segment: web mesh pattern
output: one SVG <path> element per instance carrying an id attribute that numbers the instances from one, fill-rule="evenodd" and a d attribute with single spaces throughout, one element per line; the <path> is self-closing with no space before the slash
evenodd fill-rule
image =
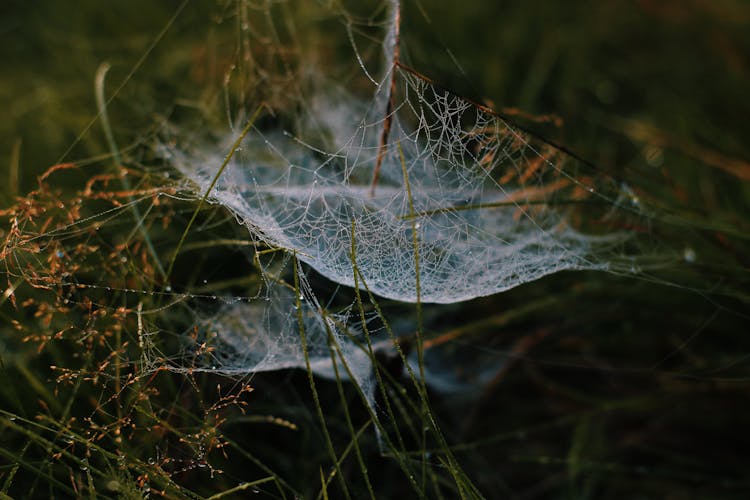
<path id="1" fill-rule="evenodd" d="M 585 236 L 565 223 L 564 210 L 570 204 L 585 203 L 594 190 L 577 176 L 564 169 L 558 152 L 539 144 L 489 110 L 444 91 L 409 70 L 396 68 L 395 105 L 388 116 L 375 104 L 368 107 L 341 96 L 316 99 L 297 132 L 259 132 L 247 138 L 210 194 L 210 201 L 226 206 L 260 241 L 290 251 L 332 281 L 352 287 L 354 263 L 371 291 L 381 297 L 410 302 L 452 303 L 499 292 L 565 269 L 601 269 L 607 265 L 595 258 L 596 246 L 613 240 Z M 171 152 L 175 165 L 205 193 L 215 175 L 221 157 Z M 306 138 L 327 136 L 327 144 L 314 144 Z M 385 126 L 390 127 L 386 142 L 381 142 Z"/>

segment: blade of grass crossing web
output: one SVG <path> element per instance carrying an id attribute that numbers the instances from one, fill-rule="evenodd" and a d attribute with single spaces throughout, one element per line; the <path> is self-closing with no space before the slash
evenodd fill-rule
<path id="1" fill-rule="evenodd" d="M 416 219 L 413 201 L 407 168 L 402 146 L 399 141 L 397 145 L 402 169 L 402 173 L 408 201 L 414 255 L 415 275 L 416 303 L 415 303 L 417 318 L 416 332 L 415 336 L 419 369 L 419 378 L 422 390 L 426 393 L 423 351 L 422 326 L 423 323 L 421 301 L 420 266 L 419 249 L 419 244 Z M 428 427 L 424 421 L 428 410 L 426 406 L 427 403 L 424 397 L 421 411 L 422 417 L 422 447 L 424 452 L 422 463 L 422 485 L 425 486 L 426 482 L 426 468 L 427 458 L 426 454 L 427 442 L 427 431 Z"/>
<path id="2" fill-rule="evenodd" d="M 399 426 L 395 424 L 397 420 L 391 403 L 391 398 L 387 393 L 385 381 L 379 368 L 379 364 L 375 356 L 365 314 L 363 302 L 360 290 L 360 279 L 368 292 L 367 286 L 356 262 L 356 224 L 352 219 L 351 239 L 351 260 L 353 268 L 353 276 L 355 296 L 360 319 L 367 345 L 368 353 L 373 364 L 373 370 L 388 416 L 393 423 L 399 448 L 395 447 L 391 441 L 386 430 L 382 425 L 367 401 L 365 394 L 361 395 L 380 432 L 380 436 L 386 439 L 388 446 L 412 485 L 420 497 L 424 496 L 423 490 L 417 485 L 403 457 L 406 452 L 406 446 Z M 376 312 L 383 321 L 389 332 L 394 347 L 398 351 L 403 362 L 407 367 L 406 358 L 395 336 L 388 326 L 372 294 L 369 294 L 370 300 L 375 304 Z M 342 361 L 350 376 L 353 380 L 352 375 L 343 356 L 340 356 Z M 395 386 L 399 384 L 389 374 L 385 372 L 391 379 Z M 406 416 L 407 412 L 402 410 L 401 414 Z M 361 389 L 357 386 L 357 390 L 361 393 Z"/>
<path id="3" fill-rule="evenodd" d="M 392 422 L 396 422 L 395 416 L 393 412 L 383 379 L 377 363 L 365 314 L 364 306 L 360 291 L 359 280 L 360 274 L 356 260 L 356 227 L 354 219 L 351 220 L 351 259 L 353 270 L 353 275 L 355 298 L 359 315 L 367 346 L 369 358 L 376 361 L 373 364 L 373 370 L 377 381 L 377 385 L 381 393 L 387 413 Z M 400 449 L 405 451 L 406 446 L 398 426 L 395 427 L 396 436 Z M 397 343 L 395 346 L 400 352 L 400 347 Z"/>
<path id="4" fill-rule="evenodd" d="M 355 432 L 353 434 L 353 438 L 352 440 L 343 451 L 338 459 L 341 465 L 348 456 L 364 432 L 370 425 L 372 421 L 368 421 Z M 321 468 L 322 487 L 317 497 L 319 499 L 323 499 L 328 498 L 328 487 L 333 478 L 334 472 L 331 473 L 326 477 Z"/>
<path id="5" fill-rule="evenodd" d="M 333 367 L 339 389 L 340 398 L 344 403 L 343 387 L 338 367 L 338 362 L 340 361 L 350 380 L 355 380 L 354 376 L 337 340 L 332 331 L 327 320 L 329 319 L 325 312 L 321 310 L 320 314 L 324 317 Z M 399 461 L 402 468 L 420 497 L 424 496 L 424 488 L 420 488 L 414 480 L 406 462 L 402 459 L 405 455 L 396 450 L 374 412 L 370 402 L 359 386 L 355 384 L 356 389 L 366 407 L 371 414 L 371 418 L 380 432 L 380 436 L 386 439 L 389 447 L 393 453 L 393 457 Z M 346 403 L 344 409 L 350 430 L 350 433 L 354 433 Z M 346 454 L 353 445 L 358 455 L 360 451 L 358 443 L 355 439 L 348 447 Z M 419 408 L 415 407 L 412 412 L 402 411 L 403 416 L 408 419 L 410 415 L 419 412 Z M 373 370 L 377 371 L 377 361 L 374 356 L 370 359 L 373 364 Z M 349 338 L 356 343 L 358 348 L 365 350 L 365 347 L 354 338 Z M 431 478 L 435 485 L 437 477 L 430 471 Z M 363 473 L 368 474 L 362 462 Z M 385 394 L 385 401 L 389 402 L 390 398 Z M 374 495 L 369 487 L 369 478 L 368 483 L 368 490 Z M 395 417 L 391 416 L 392 421 L 396 422 Z M 344 455 L 340 458 L 343 462 Z M 373 352 L 370 345 L 370 352 Z M 394 379 L 394 384 L 398 385 Z M 335 357 L 338 356 L 339 361 Z"/>
<path id="6" fill-rule="evenodd" d="M 308 379 L 322 431 L 324 435 L 329 454 L 334 464 L 335 472 L 338 476 L 341 487 L 345 497 L 350 500 L 351 498 L 346 482 L 341 472 L 338 459 L 326 423 L 315 382 L 309 356 L 301 299 L 300 279 L 297 255 L 293 255 L 293 266 L 295 302 L 300 340 L 305 361 Z"/>
<path id="7" fill-rule="evenodd" d="M 443 447 L 451 465 L 456 466 L 449 468 L 455 479 L 462 495 L 461 485 L 468 487 L 475 495 L 479 493 L 457 463 L 429 407 L 425 382 L 423 348 L 423 337 L 422 333 L 423 323 L 421 296 L 419 243 L 416 218 L 406 162 L 400 142 L 397 143 L 409 208 L 409 214 L 411 222 L 415 265 L 416 311 L 417 315 L 416 336 L 417 352 L 420 374 L 418 386 L 421 394 L 424 418 L 428 419 L 431 428 Z M 423 441 L 424 453 L 423 461 L 426 469 L 426 432 L 429 426 L 423 425 Z M 423 469 L 423 480 L 425 479 Z"/>
<path id="8" fill-rule="evenodd" d="M 200 199 L 197 206 L 192 215 L 178 243 L 166 272 L 165 283 L 168 283 L 177 257 L 192 226 L 196 218 L 219 179 L 229 163 L 234 154 L 240 146 L 242 141 L 249 132 L 263 109 L 263 105 L 259 105 L 242 131 L 233 144 L 229 152 L 226 156 L 208 188 L 204 194 Z"/>
<path id="9" fill-rule="evenodd" d="M 346 423 L 352 438 L 351 445 L 353 446 L 370 498 L 375 499 L 375 495 L 371 484 L 367 467 L 362 455 L 357 436 L 355 432 L 345 395 L 336 357 L 337 353 L 343 361 L 343 356 L 335 339 L 328 322 L 324 317 L 324 324 L 326 329 L 328 340 L 330 356 L 335 376 L 337 388 L 344 412 Z M 340 457 L 343 461 L 344 456 Z"/>
<path id="10" fill-rule="evenodd" d="M 360 282 L 367 292 L 376 313 L 383 323 L 384 327 L 388 333 L 392 343 L 399 355 L 403 364 L 409 373 L 412 381 L 420 394 L 420 400 L 424 406 L 426 399 L 422 395 L 421 388 L 401 347 L 396 336 L 382 312 L 379 304 L 371 292 L 364 278 L 357 265 L 356 252 L 356 224 L 352 219 L 352 239 L 351 256 L 355 298 L 370 357 L 373 362 L 373 369 L 389 417 L 392 422 L 397 422 L 390 398 L 385 389 L 386 385 L 378 366 L 373 350 L 364 310 L 364 306 L 360 289 Z M 376 425 L 392 452 L 392 456 L 399 464 L 417 493 L 420 497 L 424 498 L 424 488 L 420 488 L 416 483 L 404 459 L 406 447 L 399 427 L 395 426 L 396 435 L 400 446 L 400 450 L 393 445 L 386 431 L 372 410 L 359 386 L 355 384 Z M 403 417 L 408 422 L 411 414 L 399 401 L 395 400 Z M 355 379 L 344 358 L 340 353 L 341 360 L 351 379 Z M 400 385 L 391 375 L 385 372 L 395 387 Z M 413 410 L 419 414 L 420 408 L 415 406 Z"/>
<path id="11" fill-rule="evenodd" d="M 424 492 L 416 482 L 404 458 L 405 454 L 396 449 L 382 424 L 378 418 L 370 402 L 359 384 L 354 383 L 354 386 L 371 417 L 371 421 L 375 424 L 379 432 L 379 436 L 386 441 L 387 447 L 393 452 L 393 456 L 397 461 L 419 498 L 425 498 Z M 349 365 L 342 353 L 338 342 L 333 338 L 333 345 L 346 372 L 350 380 L 357 380 Z"/>
<path id="12" fill-rule="evenodd" d="M 440 430 L 428 404 L 426 391 L 408 361 L 405 354 L 398 344 L 398 339 L 383 312 L 376 298 L 369 287 L 365 278 L 360 271 L 356 271 L 369 299 L 389 336 L 413 384 L 419 395 L 421 402 L 426 407 L 429 424 L 437 438 L 441 450 L 448 460 L 446 467 L 449 471 L 459 489 L 460 498 L 485 498 L 475 487 L 458 463 Z"/>

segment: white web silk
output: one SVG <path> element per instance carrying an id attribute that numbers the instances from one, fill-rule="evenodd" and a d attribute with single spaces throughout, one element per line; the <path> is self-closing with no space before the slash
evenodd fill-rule
<path id="1" fill-rule="evenodd" d="M 385 42 L 386 70 L 371 100 L 361 101 L 332 81 L 319 77 L 314 91 L 297 101 L 305 103 L 292 131 L 255 127 L 234 154 L 206 199 L 229 210 L 253 237 L 273 247 L 286 250 L 333 282 L 351 287 L 357 284 L 377 296 L 406 302 L 453 303 L 494 294 L 562 270 L 608 268 L 602 249 L 620 240 L 620 236 L 594 237 L 581 233 L 566 222 L 566 208 L 591 198 L 590 178 L 566 166 L 559 151 L 537 142 L 491 111 L 444 90 L 391 59 L 398 36 L 398 3 L 394 1 Z M 268 302 L 228 305 L 202 325 L 218 334 L 219 346 L 211 362 L 217 372 L 240 373 L 309 366 L 318 376 L 354 378 L 373 405 L 371 354 L 354 345 L 342 329 L 357 331 L 342 316 L 332 323 L 306 287 L 305 324 L 307 355 L 301 349 L 299 327 L 289 294 L 271 287 Z M 230 148 L 224 143 L 213 149 L 198 144 L 192 149 L 162 146 L 164 155 L 191 183 L 195 196 L 206 194 Z M 339 346 L 338 358 L 351 368 L 351 376 L 339 367 L 336 375 L 331 356 L 331 342 Z M 371 84 L 372 78 L 357 53 L 358 72 Z"/>
<path id="2" fill-rule="evenodd" d="M 370 291 L 385 298 L 411 302 L 451 303 L 500 292 L 564 269 L 600 269 L 607 265 L 592 259 L 592 239 L 570 228 L 553 205 L 565 195 L 579 197 L 583 189 L 547 158 L 543 158 L 530 143 L 528 137 L 499 118 L 402 70 L 397 75 L 400 100 L 394 109 L 389 140 L 385 146 L 378 184 L 372 188 L 372 174 L 380 148 L 378 142 L 384 120 L 371 110 L 346 100 L 315 99 L 308 119 L 297 134 L 261 132 L 248 136 L 210 193 L 209 200 L 228 208 L 255 236 L 270 245 L 291 251 L 328 279 L 353 287 L 352 240 L 354 236 L 356 266 Z M 213 180 L 221 155 L 171 153 L 174 164 L 204 192 Z M 312 146 L 305 137 L 326 135 L 335 147 Z M 417 297 L 417 253 L 419 257 L 420 293 Z"/>

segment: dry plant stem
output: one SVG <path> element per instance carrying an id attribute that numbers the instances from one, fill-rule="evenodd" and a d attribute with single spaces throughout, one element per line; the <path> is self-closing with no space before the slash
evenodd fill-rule
<path id="1" fill-rule="evenodd" d="M 171 260 L 165 276 L 165 284 L 168 284 L 176 259 L 183 245 L 188 233 L 198 214 L 224 171 L 243 140 L 253 126 L 263 107 L 262 103 L 254 112 L 247 124 L 233 144 L 230 150 L 208 188 L 204 194 L 200 199 L 198 205 L 193 213 L 191 218 L 180 239 Z"/>
<path id="2" fill-rule="evenodd" d="M 400 3 L 396 2 L 395 6 L 394 25 L 394 48 L 393 48 L 391 72 L 389 90 L 385 115 L 379 143 L 379 147 L 370 190 L 370 196 L 374 198 L 375 189 L 377 185 L 383 160 L 387 149 L 387 143 L 392 123 L 393 117 L 394 99 L 396 84 L 396 71 L 399 65 L 399 56 L 400 24 L 401 18 Z"/>

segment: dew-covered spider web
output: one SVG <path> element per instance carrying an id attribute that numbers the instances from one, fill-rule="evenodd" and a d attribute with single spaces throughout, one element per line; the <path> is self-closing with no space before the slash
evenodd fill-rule
<path id="1" fill-rule="evenodd" d="M 371 291 L 380 297 L 409 302 L 453 303 L 497 293 L 565 269 L 604 269 L 608 263 L 597 255 L 614 239 L 588 236 L 572 228 L 565 215 L 571 205 L 600 202 L 594 186 L 566 169 L 565 158 L 549 146 L 540 144 L 490 111 L 443 90 L 410 71 L 394 67 L 396 88 L 394 109 L 386 115 L 381 107 L 353 102 L 345 96 L 316 97 L 295 132 L 256 130 L 247 136 L 210 192 L 208 199 L 229 209 L 253 236 L 271 246 L 287 250 L 332 281 L 352 287 L 354 263 Z M 166 152 L 175 166 L 197 185 L 196 195 L 207 192 L 227 151 L 226 145 L 212 153 L 204 149 L 172 150 Z M 306 139 L 317 134 L 329 137 L 328 144 L 313 144 Z M 391 127 L 385 144 L 380 144 L 384 126 Z"/>
<path id="2" fill-rule="evenodd" d="M 447 91 L 399 60 L 400 5 L 391 1 L 388 14 L 375 32 L 384 42 L 369 40 L 385 58 L 380 77 L 364 62 L 373 59 L 354 38 L 352 18 L 338 11 L 340 35 L 351 42 L 352 68 L 345 79 L 330 77 L 324 67 L 300 65 L 306 78 L 288 95 L 294 115 L 268 120 L 271 125 L 257 125 L 233 148 L 240 126 L 225 141 L 211 144 L 199 137 L 175 137 L 159 146 L 159 153 L 189 181 L 188 192 L 227 209 L 258 243 L 287 253 L 332 282 L 378 297 L 402 302 L 449 304 L 498 293 L 562 270 L 608 269 L 608 256 L 622 240 L 622 234 L 592 234 L 576 227 L 583 212 L 611 202 L 595 172 L 562 153 L 559 149 L 527 133 L 488 108 Z M 334 321 L 321 306 L 330 296 L 319 300 L 307 285 L 303 323 L 295 312 L 295 295 L 277 285 L 269 286 L 265 302 L 229 305 L 201 323 L 220 343 L 207 365 L 209 369 L 235 373 L 308 366 L 322 376 L 352 377 L 371 390 L 371 352 L 364 348 L 363 327 L 347 324 L 353 305 Z M 338 357 L 353 369 L 348 375 L 343 367 L 334 374 L 330 348 L 339 345 Z M 307 334 L 307 354 L 300 344 L 300 328 Z M 358 348 L 351 340 L 359 335 Z"/>

